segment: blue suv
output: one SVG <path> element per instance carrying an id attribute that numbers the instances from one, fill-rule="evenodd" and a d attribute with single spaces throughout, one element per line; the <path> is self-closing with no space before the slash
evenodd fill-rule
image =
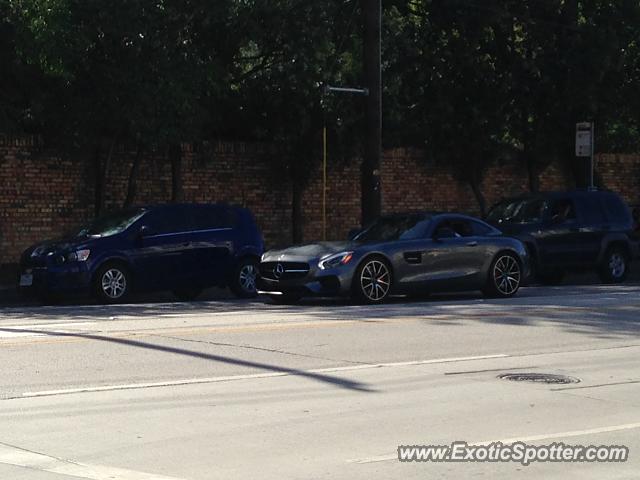
<path id="1" fill-rule="evenodd" d="M 36 244 L 25 251 L 21 257 L 20 288 L 42 297 L 70 293 L 93 293 L 104 303 L 122 302 L 131 291 L 147 291 L 170 290 L 181 300 L 193 300 L 206 288 L 211 286 L 228 287 L 239 297 L 249 298 L 256 295 L 257 266 L 264 249 L 263 239 L 252 214 L 247 209 L 220 204 L 170 204 L 126 209 L 96 219 L 70 238 Z"/>

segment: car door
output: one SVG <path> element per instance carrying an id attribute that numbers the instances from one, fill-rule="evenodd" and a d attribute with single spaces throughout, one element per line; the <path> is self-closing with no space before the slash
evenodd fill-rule
<path id="1" fill-rule="evenodd" d="M 229 207 L 222 205 L 193 205 L 189 211 L 192 218 L 193 228 L 189 236 L 189 246 L 186 260 L 193 275 L 193 281 L 203 286 L 207 286 L 224 283 L 233 263 L 235 237 L 237 233 L 235 226 L 235 217 Z"/>
<path id="2" fill-rule="evenodd" d="M 553 199 L 550 203 L 545 225 L 541 230 L 537 238 L 541 263 L 546 267 L 561 267 L 574 265 L 580 263 L 580 258 L 583 254 L 584 249 L 580 239 L 580 227 L 575 200 L 571 197 L 567 196 Z"/>
<path id="3" fill-rule="evenodd" d="M 611 227 L 607 220 L 602 202 L 602 197 L 598 194 L 586 194 L 577 202 L 579 223 L 579 237 L 574 243 L 576 247 L 578 255 L 577 260 L 582 264 L 595 264 L 598 259 L 603 239 Z"/>
<path id="4" fill-rule="evenodd" d="M 137 276 L 138 288 L 145 290 L 172 289 L 180 285 L 188 276 L 184 263 L 185 254 L 188 244 L 188 233 L 191 228 L 190 222 L 185 206 L 177 205 L 155 208 L 147 213 L 139 222 L 141 231 L 137 234 L 131 256 Z"/>
<path id="5" fill-rule="evenodd" d="M 431 289 L 453 289 L 458 290 L 474 285 L 482 265 L 482 256 L 478 253 L 481 247 L 481 240 L 475 233 L 470 220 L 459 217 L 447 217 L 435 223 L 431 232 L 431 244 L 425 256 L 424 266 L 427 273 L 426 280 Z"/>

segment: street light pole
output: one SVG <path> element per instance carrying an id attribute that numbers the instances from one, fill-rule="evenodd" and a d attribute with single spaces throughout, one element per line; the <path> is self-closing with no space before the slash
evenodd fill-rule
<path id="1" fill-rule="evenodd" d="M 362 224 L 366 225 L 381 214 L 380 168 L 382 143 L 382 89 L 381 66 L 381 31 L 382 11 L 381 0 L 361 0 L 364 24 L 364 68 L 365 86 L 369 93 L 366 99 L 364 153 L 361 174 L 361 206 Z"/>

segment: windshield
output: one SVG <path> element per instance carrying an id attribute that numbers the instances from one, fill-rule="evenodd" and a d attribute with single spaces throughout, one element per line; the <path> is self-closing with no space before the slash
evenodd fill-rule
<path id="1" fill-rule="evenodd" d="M 534 223 L 542 221 L 546 212 L 547 202 L 539 198 L 529 198 L 507 201 L 499 204 L 492 208 L 487 216 L 487 220 L 492 223 Z"/>
<path id="2" fill-rule="evenodd" d="M 81 229 L 77 236 L 94 236 L 103 237 L 118 234 L 125 230 L 141 217 L 147 211 L 140 208 L 117 211 L 100 217 L 99 217 Z"/>
<path id="3" fill-rule="evenodd" d="M 421 238 L 425 236 L 431 218 L 424 214 L 411 214 L 386 217 L 381 217 L 354 238 L 355 241 L 366 242 L 381 242 L 397 240 L 407 240 Z"/>

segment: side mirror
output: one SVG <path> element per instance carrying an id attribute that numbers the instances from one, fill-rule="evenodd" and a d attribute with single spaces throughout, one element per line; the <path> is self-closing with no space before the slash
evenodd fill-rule
<path id="1" fill-rule="evenodd" d="M 361 233 L 362 230 L 358 228 L 354 228 L 356 229 L 351 229 L 348 234 L 348 240 L 354 240 L 354 239 L 357 235 Z"/>
<path id="2" fill-rule="evenodd" d="M 442 227 L 444 228 L 440 228 L 435 232 L 434 237 L 435 240 L 442 240 L 452 238 L 456 238 L 456 234 L 454 230 L 448 227 Z"/>

